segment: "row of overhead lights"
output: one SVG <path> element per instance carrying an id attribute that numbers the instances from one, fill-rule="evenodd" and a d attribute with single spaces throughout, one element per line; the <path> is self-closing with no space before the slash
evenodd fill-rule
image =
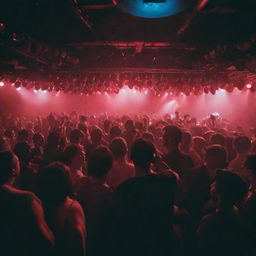
<path id="1" fill-rule="evenodd" d="M 132 88 L 126 85 L 124 85 L 117 90 L 114 90 L 110 87 L 104 89 L 106 90 L 95 90 L 90 93 L 86 93 L 80 92 L 79 94 L 88 96 L 91 95 L 103 95 L 116 94 L 124 92 L 129 90 L 135 94 L 139 92 L 146 95 L 149 94 L 160 97 L 163 96 L 167 97 L 168 96 L 180 96 L 178 95 L 185 96 L 193 95 L 209 94 L 209 93 L 213 95 L 218 91 L 226 91 L 232 93 L 235 87 L 231 86 L 220 88 L 210 87 L 212 86 L 204 87 L 197 87 L 187 88 L 183 91 L 174 88 L 170 88 L 164 91 L 157 91 L 152 88 L 142 88 L 142 89 L 134 87 Z M 75 93 L 71 91 L 60 90 L 56 90 L 53 88 L 50 90 L 46 88 L 42 88 L 38 87 L 24 87 L 27 89 L 33 89 L 33 93 L 43 92 L 41 93 L 46 93 L 49 91 L 55 91 L 59 93 L 61 92 L 66 93 Z M 8 84 L 15 87 L 18 92 L 23 87 L 21 82 L 9 83 L 5 81 L 0 81 L 0 88 Z M 241 89 L 246 89 L 252 92 L 256 92 L 256 84 L 248 83 Z"/>

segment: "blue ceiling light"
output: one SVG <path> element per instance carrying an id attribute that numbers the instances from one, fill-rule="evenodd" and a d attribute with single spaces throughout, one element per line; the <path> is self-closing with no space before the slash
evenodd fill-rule
<path id="1" fill-rule="evenodd" d="M 187 8 L 192 6 L 195 1 L 193 0 L 119 0 L 118 2 L 118 6 L 124 11 L 135 16 L 146 18 L 161 18 L 170 16 L 178 13 L 183 11 Z"/>

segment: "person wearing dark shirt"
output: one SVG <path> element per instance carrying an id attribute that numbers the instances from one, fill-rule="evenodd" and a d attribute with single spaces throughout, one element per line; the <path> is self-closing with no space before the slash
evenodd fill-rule
<path id="1" fill-rule="evenodd" d="M 99 241 L 100 241 L 101 232 L 102 228 L 105 224 L 106 219 L 111 205 L 113 192 L 111 188 L 106 184 L 106 179 L 108 173 L 112 167 L 113 157 L 109 149 L 103 146 L 99 146 L 91 152 L 89 156 L 88 163 L 88 177 L 84 177 L 78 180 L 74 188 L 78 199 L 84 210 L 86 218 L 87 232 L 87 255 L 94 255 L 101 245 Z"/>
<path id="2" fill-rule="evenodd" d="M 168 165 L 170 169 L 178 173 L 181 179 L 179 188 L 178 189 L 177 202 L 180 203 L 184 200 L 184 198 L 186 191 L 191 170 L 194 166 L 194 164 L 192 158 L 188 155 L 183 153 L 179 150 L 179 146 L 182 140 L 182 133 L 181 129 L 175 126 L 167 126 L 164 128 L 163 141 L 164 145 L 168 151 L 168 153 L 164 155 L 163 154 L 162 160 Z"/>
<path id="3" fill-rule="evenodd" d="M 43 135 L 39 133 L 35 133 L 32 138 L 34 146 L 31 150 L 31 157 L 32 161 L 36 164 L 38 164 L 42 161 L 44 152 L 43 145 L 44 147 L 44 139 Z"/>
<path id="4" fill-rule="evenodd" d="M 120 255 L 146 255 L 150 256 L 157 255 L 161 256 L 174 255 L 181 255 L 180 239 L 179 239 L 174 226 L 173 207 L 176 184 L 176 177 L 173 173 L 169 176 L 161 174 L 151 174 L 150 169 L 151 160 L 147 157 L 150 154 L 145 153 L 143 161 L 139 161 L 134 154 L 134 149 L 132 146 L 131 154 L 139 177 L 130 179 L 118 186 L 115 193 L 112 215 L 112 220 L 110 223 L 106 240 L 107 247 L 106 254 L 115 256 Z M 149 159 L 146 169 L 146 159 Z M 141 142 L 136 141 L 135 144 Z M 151 153 L 151 158 L 154 156 Z"/>
<path id="5" fill-rule="evenodd" d="M 19 174 L 19 162 L 17 157 L 11 152 L 1 152 L 0 155 L 0 219 L 0 255 L 7 256 L 29 256 L 40 255 L 44 256 L 51 255 L 54 244 L 54 238 L 44 219 L 44 213 L 40 201 L 33 193 L 25 191 L 18 190 L 12 187 L 13 184 L 16 178 Z"/>
<path id="6" fill-rule="evenodd" d="M 61 144 L 61 137 L 58 131 L 53 131 L 51 132 L 50 132 L 47 138 L 47 142 L 44 149 L 44 158 L 41 164 L 43 165 L 41 166 L 46 166 L 51 163 L 55 161 L 61 161 L 62 159 L 62 151 L 60 146 Z"/>
<path id="7" fill-rule="evenodd" d="M 33 188 L 36 175 L 36 170 L 35 170 L 30 166 L 31 154 L 31 150 L 29 145 L 25 142 L 20 142 L 15 145 L 14 149 L 14 153 L 18 156 L 20 163 L 20 174 L 17 178 L 15 182 L 15 187 L 19 189 L 33 191 Z"/>
<path id="8" fill-rule="evenodd" d="M 81 145 L 82 142 L 84 138 L 84 135 L 81 130 L 77 129 L 73 129 L 70 133 L 69 136 L 69 140 L 71 144 Z"/>
<path id="9" fill-rule="evenodd" d="M 248 198 L 245 204 L 245 208 L 244 212 L 247 229 L 249 233 L 249 236 L 251 241 L 254 246 L 254 253 L 256 253 L 256 231 L 255 233 L 256 227 L 256 154 L 255 153 L 248 155 L 248 156 L 245 162 L 245 167 L 252 175 L 252 179 L 251 190 Z"/>
<path id="10" fill-rule="evenodd" d="M 186 207 L 189 211 L 192 216 L 198 219 L 202 216 L 202 209 L 210 198 L 210 193 L 211 185 L 215 178 L 217 170 L 225 168 L 227 164 L 227 155 L 225 150 L 222 146 L 218 145 L 211 145 L 206 150 L 206 155 L 205 164 L 198 168 L 192 170 L 189 181 L 188 190 L 186 197 L 185 204 Z"/>
<path id="11" fill-rule="evenodd" d="M 235 206 L 238 203 L 246 196 L 248 187 L 245 181 L 239 175 L 226 171 L 217 171 L 215 182 L 212 187 L 212 193 L 214 194 L 216 205 L 216 209 L 214 213 L 204 216 L 201 221 L 198 230 L 197 235 L 200 255 L 222 255 L 220 256 L 230 255 L 237 256 L 250 255 L 250 247 L 246 235 L 243 220 L 238 210 Z"/>
<path id="12" fill-rule="evenodd" d="M 134 124 L 133 120 L 130 120 L 130 119 L 126 121 L 124 126 L 125 130 L 123 134 L 123 136 L 127 142 L 128 146 L 128 148 L 129 150 L 131 146 L 135 140 L 137 136 L 137 134 Z"/>
<path id="13" fill-rule="evenodd" d="M 87 143 L 85 146 L 86 155 L 87 159 L 88 159 L 91 152 L 97 147 L 105 144 L 103 140 L 103 133 L 101 129 L 97 127 L 96 127 L 90 132 L 91 142 Z"/>
<path id="14" fill-rule="evenodd" d="M 234 145 L 236 152 L 236 157 L 231 161 L 230 162 L 228 167 L 230 171 L 241 174 L 244 168 L 244 164 L 246 160 L 251 147 L 251 143 L 250 139 L 246 136 L 238 136 L 234 141 Z"/>

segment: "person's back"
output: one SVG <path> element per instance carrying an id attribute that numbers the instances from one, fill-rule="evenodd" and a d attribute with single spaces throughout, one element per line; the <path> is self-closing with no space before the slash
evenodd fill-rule
<path id="1" fill-rule="evenodd" d="M 179 149 L 185 154 L 189 155 L 191 158 L 194 164 L 194 166 L 201 166 L 202 164 L 202 160 L 198 153 L 192 148 L 192 135 L 188 132 L 183 132 L 182 139 Z"/>
<path id="2" fill-rule="evenodd" d="M 238 212 L 229 212 L 225 213 L 219 212 L 214 213 L 206 216 L 201 220 L 200 227 L 198 231 L 199 245 L 201 253 L 200 255 L 236 255 L 242 255 L 243 249 L 243 244 L 241 244 L 245 237 L 244 232 L 244 228 L 243 224 L 242 219 Z"/>
<path id="3" fill-rule="evenodd" d="M 90 133 L 91 141 L 92 142 L 88 142 L 85 146 L 86 156 L 88 158 L 91 152 L 97 147 L 103 144 L 104 144 L 103 139 L 103 133 L 101 129 L 97 127 L 94 127 Z"/>
<path id="4" fill-rule="evenodd" d="M 45 145 L 44 152 L 44 158 L 42 162 L 42 166 L 46 166 L 51 163 L 55 161 L 61 161 L 62 159 L 62 152 L 60 148 L 60 144 L 61 138 L 57 132 L 50 132 L 47 138 L 47 144 Z"/>
<path id="5" fill-rule="evenodd" d="M 179 149 L 179 144 L 181 143 L 182 139 L 182 134 L 181 130 L 177 127 L 173 126 L 167 126 L 166 128 L 165 126 L 165 131 L 163 137 L 163 141 L 165 146 L 169 152 L 167 154 L 163 155 L 163 161 L 167 163 L 170 169 L 177 172 L 180 175 L 181 179 L 186 175 L 186 173 L 190 171 L 190 169 L 194 167 L 193 161 L 191 157 L 189 155 L 182 153 Z"/>
<path id="6" fill-rule="evenodd" d="M 70 197 L 72 193 L 72 183 L 68 167 L 60 163 L 56 162 L 46 167 L 39 172 L 36 185 L 36 193 L 42 201 L 45 212 L 47 223 L 54 233 L 56 241 L 55 254 L 64 256 L 67 255 L 81 256 L 85 255 L 85 237 L 86 233 L 85 228 L 85 220 L 82 208 L 78 202 Z"/>
<path id="7" fill-rule="evenodd" d="M 87 221 L 89 236 L 91 231 L 90 226 L 94 230 L 98 230 L 98 226 L 101 226 L 102 219 L 109 208 L 111 201 L 113 192 L 111 188 L 106 184 L 101 184 L 94 180 L 87 177 L 82 177 L 84 178 L 79 179 L 75 186 L 75 190 L 77 194 L 77 199 L 81 204 L 85 212 Z M 93 231 L 94 234 L 97 231 Z"/>
<path id="8" fill-rule="evenodd" d="M 17 255 L 25 256 L 42 255 L 49 255 L 52 248 L 54 239 L 48 227 L 45 222 L 43 210 L 39 199 L 32 193 L 15 189 L 11 186 L 19 172 L 17 167 L 18 161 L 11 152 L 4 152 L 0 154 L 0 212 L 0 255 L 10 256 Z"/>
<path id="9" fill-rule="evenodd" d="M 247 195 L 247 184 L 236 174 L 226 171 L 217 171 L 215 182 L 212 187 L 212 193 L 215 199 L 216 209 L 214 213 L 205 216 L 201 220 L 197 234 L 198 234 L 198 244 L 201 255 L 238 255 L 249 255 L 248 252 L 250 251 L 249 244 L 246 238 L 245 226 L 242 218 L 239 212 L 235 206 L 237 204 Z"/>
<path id="10" fill-rule="evenodd" d="M 20 189 L 25 190 L 33 191 L 33 188 L 36 176 L 36 172 L 30 165 L 31 151 L 29 145 L 25 142 L 18 142 L 14 148 L 14 153 L 18 156 L 20 163 L 20 174 L 17 178 L 15 182 L 15 187 Z"/>
<path id="11" fill-rule="evenodd" d="M 127 162 L 126 158 L 128 150 L 128 147 L 126 142 L 123 138 L 119 137 L 116 138 L 111 141 L 110 146 L 110 150 L 112 151 L 114 158 L 113 165 L 107 177 L 107 184 L 114 188 L 126 180 L 135 176 L 135 170 L 134 165 L 131 164 Z"/>
<path id="12" fill-rule="evenodd" d="M 106 183 L 106 177 L 112 166 L 112 161 L 113 161 L 111 152 L 106 147 L 100 146 L 91 152 L 89 156 L 88 165 L 88 177 L 84 177 L 78 180 L 74 188 L 79 202 L 83 208 L 85 213 L 87 229 L 87 255 L 95 255 L 95 250 L 102 245 L 99 240 L 99 238 L 101 235 L 101 231 L 104 224 L 110 208 L 112 200 L 112 190 Z"/>
<path id="13" fill-rule="evenodd" d="M 251 173 L 252 182 L 251 187 L 251 193 L 248 198 L 245 204 L 244 215 L 248 232 L 251 240 L 254 245 L 254 249 L 256 253 L 256 232 L 255 234 L 256 226 L 256 154 L 254 153 L 255 154 L 250 154 L 247 158 L 245 162 L 245 167 L 247 171 Z"/>
<path id="14" fill-rule="evenodd" d="M 132 164 L 125 161 L 121 161 L 115 160 L 113 161 L 113 165 L 108 175 L 107 180 L 107 184 L 111 187 L 115 188 L 116 187 L 123 182 L 130 178 L 134 177 L 135 175 L 135 169 L 133 165 Z"/>
<path id="15" fill-rule="evenodd" d="M 208 147 L 206 151 L 206 155 L 205 164 L 198 168 L 193 169 L 189 178 L 189 183 L 187 189 L 186 197 L 185 201 L 186 207 L 193 216 L 197 218 L 202 214 L 202 207 L 206 204 L 210 197 L 211 184 L 213 183 L 216 176 L 216 172 L 218 169 L 222 169 L 226 167 L 227 156 L 225 150 L 222 146 L 218 145 L 213 145 Z"/>
<path id="16" fill-rule="evenodd" d="M 251 146 L 251 142 L 249 138 L 245 136 L 240 136 L 235 139 L 234 144 L 236 151 L 236 157 L 230 162 L 228 167 L 230 171 L 238 173 L 240 173 L 243 171 L 244 165 L 246 159 Z"/>
<path id="17" fill-rule="evenodd" d="M 37 240 L 39 239 L 37 232 L 37 225 L 35 217 L 35 211 L 39 214 L 43 215 L 43 211 L 39 200 L 31 193 L 23 191 L 17 190 L 9 186 L 5 186 L 0 188 L 0 199 L 1 203 L 0 210 L 1 213 L 0 222 L 1 229 L 0 234 L 0 255 L 22 255 L 26 256 L 31 255 L 40 255 L 41 252 L 45 250 L 44 246 L 49 247 L 48 242 L 45 238 L 44 244 L 39 244 Z M 47 248 L 45 252 L 47 252 Z"/>
<path id="18" fill-rule="evenodd" d="M 163 154 L 162 160 L 168 165 L 170 169 L 178 173 L 180 177 L 181 180 L 180 185 L 178 189 L 177 196 L 177 200 L 178 202 L 182 202 L 186 193 L 187 188 L 189 180 L 189 178 L 191 170 L 194 166 L 194 164 L 192 158 L 188 155 L 183 153 L 179 150 L 179 146 L 182 140 L 182 132 L 178 127 L 174 126 L 167 126 L 164 128 L 163 141 L 164 145 L 168 151 L 168 153 L 164 155 Z"/>
<path id="19" fill-rule="evenodd" d="M 159 175 L 154 174 L 150 174 L 145 176 L 133 178 L 121 184 L 116 190 L 114 199 L 112 217 L 106 238 L 107 253 L 114 255 L 167 255 L 179 255 L 180 246 L 180 242 L 173 226 L 173 219 L 172 215 L 174 195 L 174 188 L 173 179 Z"/>

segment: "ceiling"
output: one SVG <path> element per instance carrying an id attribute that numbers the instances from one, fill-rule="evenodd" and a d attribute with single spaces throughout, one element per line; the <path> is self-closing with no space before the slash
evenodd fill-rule
<path id="1" fill-rule="evenodd" d="M 118 8 L 118 0 L 2 0 L 0 12 L 0 23 L 4 24 L 4 28 L 0 34 L 0 69 L 9 70 L 47 72 L 54 70 L 58 72 L 76 72 L 90 68 L 108 67 L 137 68 L 156 68 L 189 69 L 196 70 L 205 68 L 242 70 L 248 69 L 247 65 L 249 61 L 253 62 L 256 55 L 256 0 L 191 0 L 191 4 L 185 11 L 169 17 L 156 19 L 149 19 L 132 16 Z M 253 66 L 250 71 L 255 71 Z"/>

